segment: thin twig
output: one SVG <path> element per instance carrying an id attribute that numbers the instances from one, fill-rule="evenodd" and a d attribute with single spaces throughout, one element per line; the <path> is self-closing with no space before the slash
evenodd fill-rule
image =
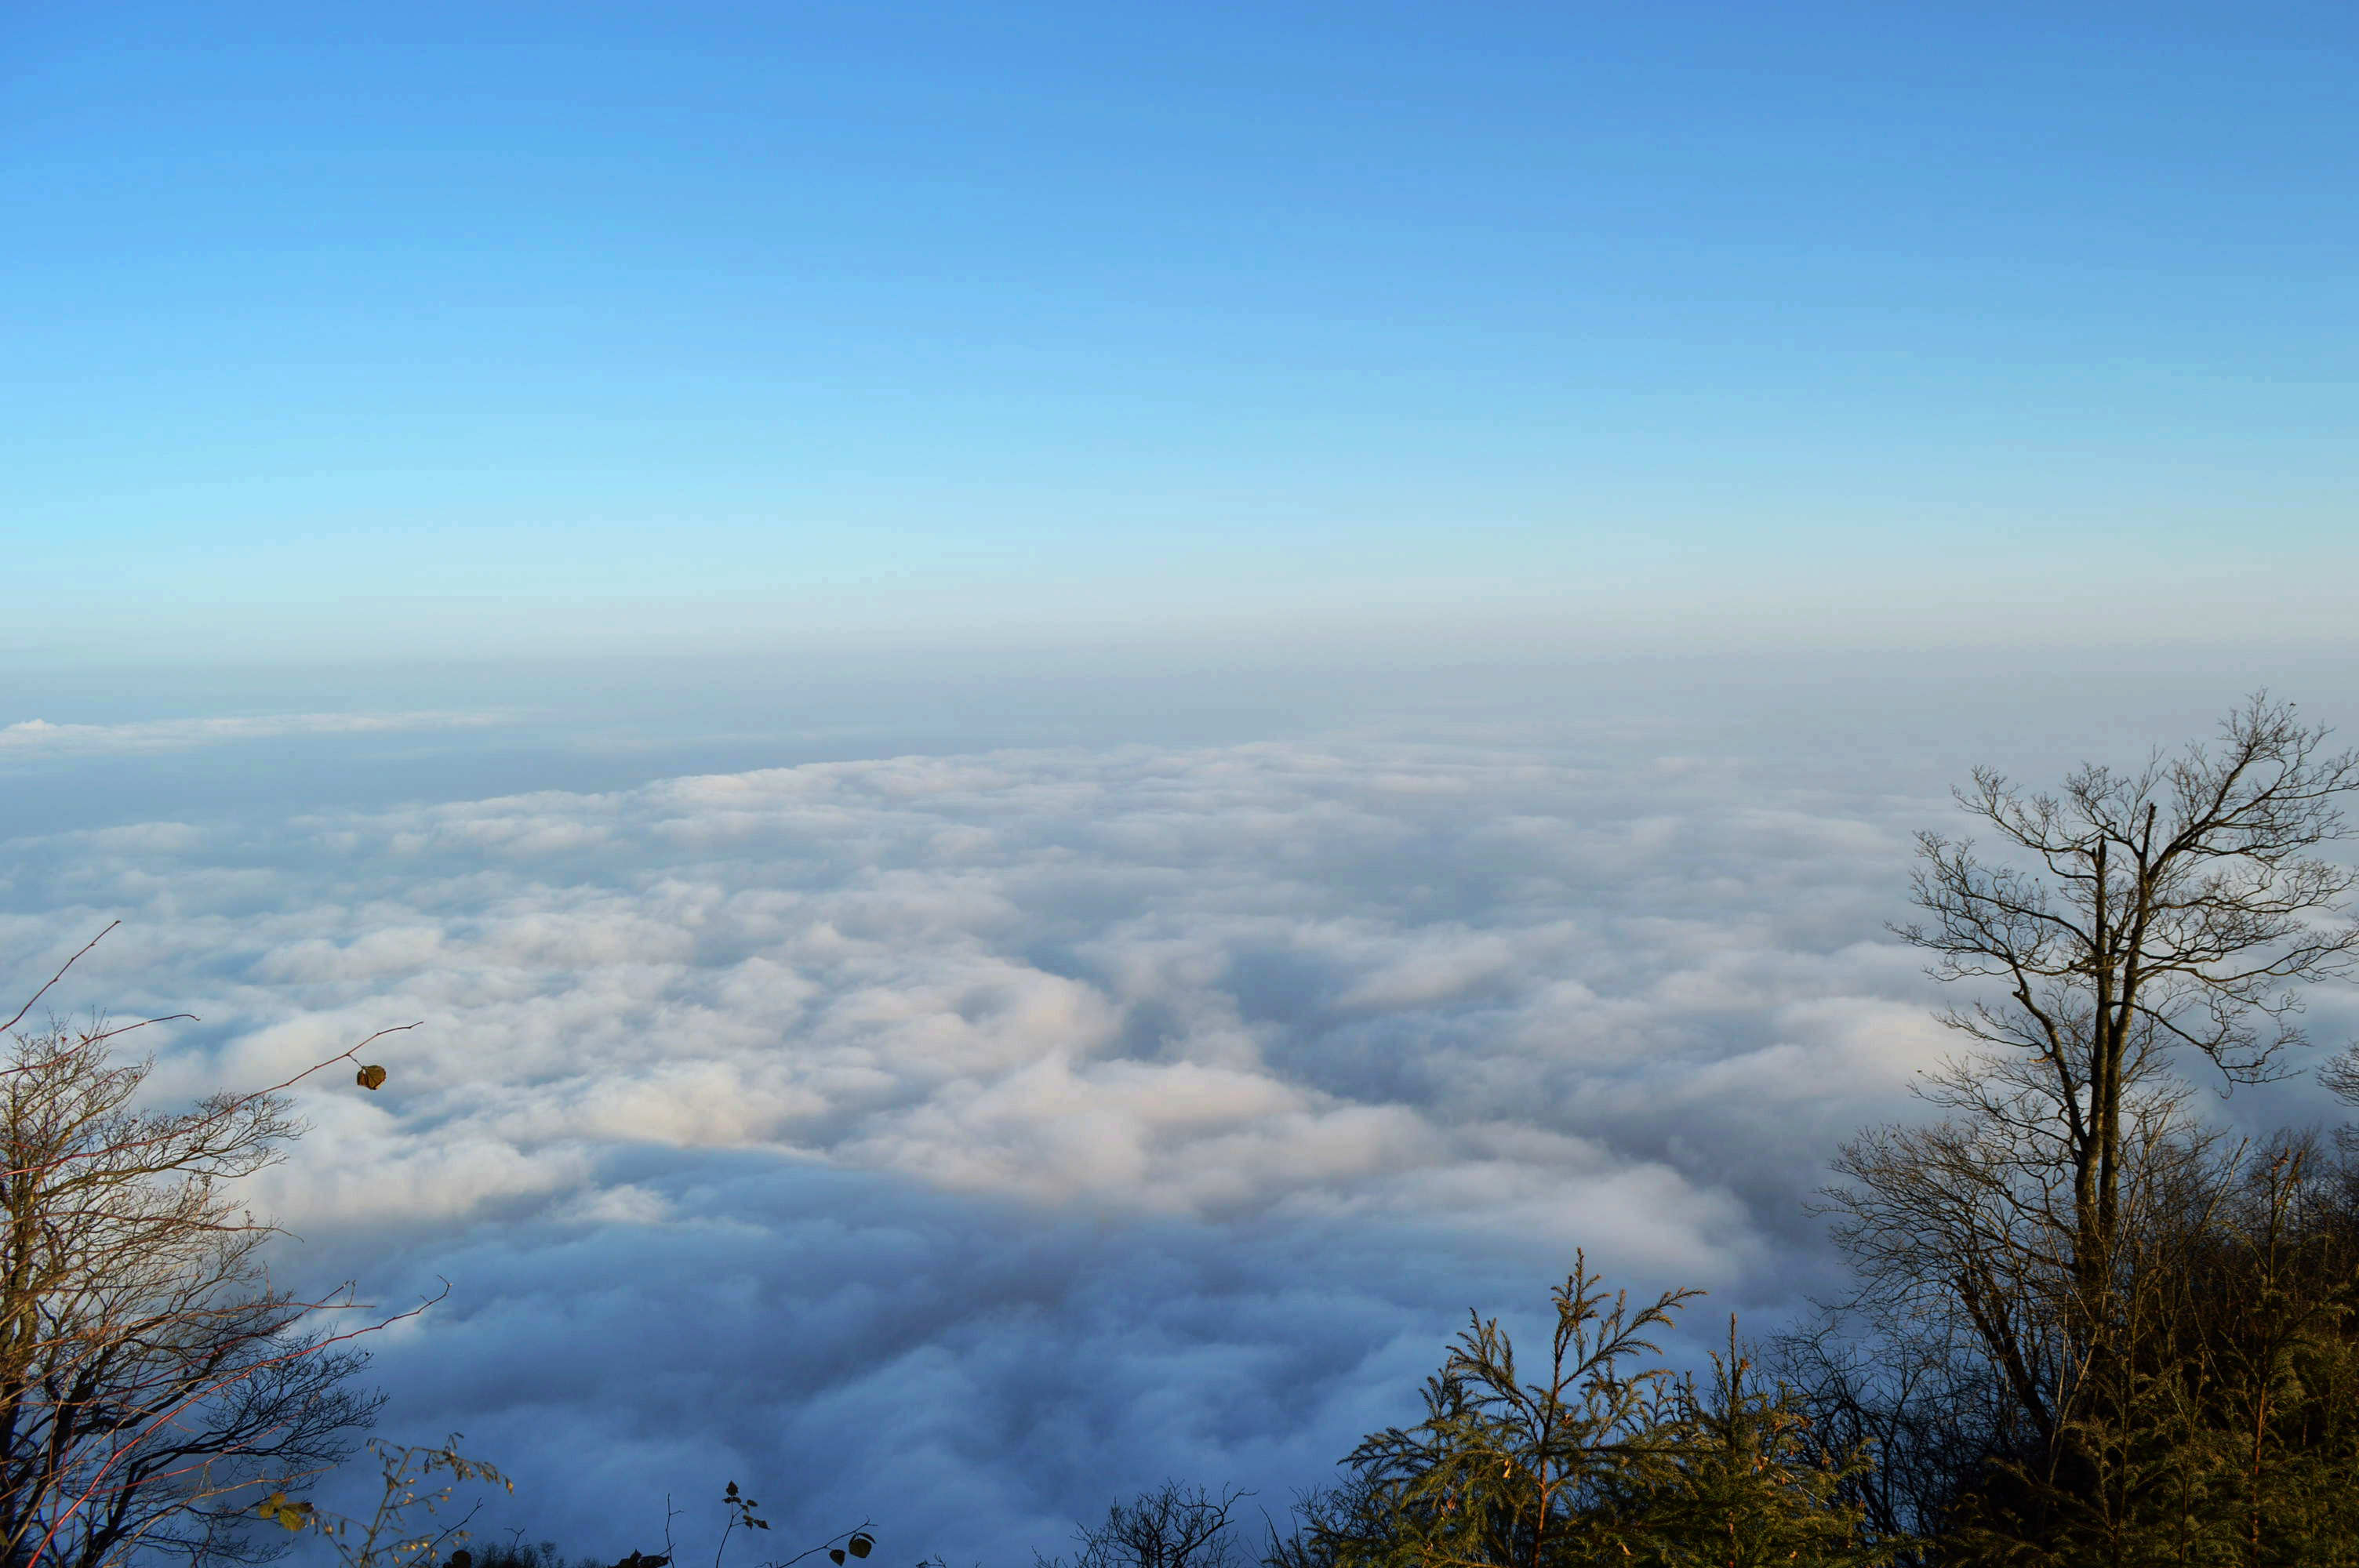
<path id="1" fill-rule="evenodd" d="M 789 1568 L 789 1565 L 830 1548 L 835 1541 L 847 1539 L 868 1530 L 874 1520 L 864 1519 L 862 1523 L 829 1538 L 818 1545 L 789 1558 L 764 1564 L 762 1568 Z"/>
<path id="2" fill-rule="evenodd" d="M 118 919 L 111 923 L 67 960 L 54 975 L 21 1006 L 16 1014 L 0 1026 L 0 1033 L 13 1030 L 47 992 L 56 985 L 82 957 L 85 955 L 110 933 L 123 923 Z"/>

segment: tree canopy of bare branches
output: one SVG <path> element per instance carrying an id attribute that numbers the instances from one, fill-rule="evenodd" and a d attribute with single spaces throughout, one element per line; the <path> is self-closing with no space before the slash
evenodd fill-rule
<path id="1" fill-rule="evenodd" d="M 231 1563 L 275 1556 L 286 1533 L 260 1528 L 266 1517 L 292 1530 L 308 1527 L 310 1505 L 288 1497 L 347 1454 L 380 1402 L 346 1386 L 365 1359 L 352 1341 L 423 1307 L 346 1327 L 319 1323 L 358 1307 L 348 1292 L 307 1301 L 270 1282 L 259 1250 L 277 1231 L 237 1201 L 235 1184 L 273 1162 L 300 1131 L 284 1093 L 333 1064 L 351 1063 L 362 1089 L 380 1088 L 387 1074 L 359 1054 L 388 1030 L 266 1089 L 212 1096 L 185 1110 L 155 1109 L 140 1100 L 153 1062 L 115 1060 L 120 1036 L 166 1020 L 15 1033 L 31 1010 L 113 926 L 76 952 L 0 1026 L 10 1046 L 0 1070 L 0 1564 L 7 1568 L 110 1568 L 136 1553 Z"/>
<path id="2" fill-rule="evenodd" d="M 1240 1568 L 1241 1558 L 1231 1530 L 1231 1514 L 1245 1493 L 1228 1488 L 1215 1494 L 1201 1487 L 1169 1481 L 1124 1503 L 1114 1503 L 1101 1524 L 1078 1526 L 1073 1535 L 1077 1549 L 1071 1568 Z M 1037 1568 L 1062 1568 L 1064 1559 L 1036 1555 Z"/>
<path id="3" fill-rule="evenodd" d="M 315 1305 L 268 1285 L 255 1251 L 273 1232 L 236 1202 L 234 1184 L 264 1166 L 299 1129 L 278 1096 L 215 1097 L 184 1112 L 135 1108 L 148 1064 L 111 1061 L 109 1033 L 56 1029 L 16 1039 L 12 1061 L 0 1074 L 0 1548 L 8 1563 L 99 1568 L 134 1547 L 239 1559 L 245 1489 L 333 1464 L 372 1419 L 377 1401 L 344 1387 L 364 1357 L 299 1329 Z"/>
<path id="4" fill-rule="evenodd" d="M 2359 789 L 2359 752 L 2327 753 L 2328 730 L 2301 724 L 2293 708 L 2257 694 L 2224 719 L 2217 745 L 2191 745 L 2172 760 L 2156 754 L 2134 773 L 2085 763 L 2067 778 L 2061 795 L 2027 794 L 1991 769 L 1977 769 L 1957 801 L 2015 853 L 2014 860 L 1984 860 L 1971 841 L 1922 833 L 1913 895 L 1928 918 L 1895 928 L 1900 937 L 1934 956 L 1930 973 L 1940 981 L 1997 981 L 1998 1000 L 1978 997 L 1943 1012 L 1944 1022 L 2025 1067 L 2000 1076 L 2006 1120 L 2032 1114 L 2052 1122 L 2068 1162 L 2081 1266 L 2099 1289 L 2118 1216 L 2125 1129 L 2137 1118 L 2131 1098 L 2175 1048 L 2201 1054 L 2234 1084 L 2271 1076 L 2287 1047 L 2301 1044 L 2299 984 L 2347 974 L 2359 952 L 2359 926 L 2333 918 L 2359 874 L 2313 852 L 2345 835 L 2342 798 Z"/>
<path id="5" fill-rule="evenodd" d="M 1824 1331 L 1788 1341 L 1788 1360 L 1832 1425 L 1887 1445 L 1882 1485 L 1910 1484 L 1912 1497 L 1871 1498 L 1887 1528 L 1928 1529 L 1977 1487 L 1987 1514 L 1992 1475 L 2014 1475 L 2024 1502 L 1991 1530 L 2074 1518 L 2116 1546 L 2155 1487 L 2186 1483 L 2189 1447 L 2160 1441 L 2163 1398 L 2202 1403 L 2159 1346 L 2182 1335 L 2188 1303 L 2177 1283 L 2223 1246 L 2251 1159 L 2193 1113 L 2193 1084 L 2247 1085 L 2291 1071 L 2305 985 L 2347 975 L 2359 957 L 2359 934 L 2342 909 L 2359 875 L 2319 853 L 2346 833 L 2342 805 L 2359 785 L 2359 753 L 2328 750 L 2329 732 L 2258 694 L 2225 718 L 2217 739 L 2125 772 L 2084 763 L 2056 795 L 2028 793 L 1986 768 L 1956 798 L 2000 846 L 1990 860 L 1970 840 L 1922 833 L 1913 891 L 1923 917 L 1894 931 L 1931 956 L 1930 975 L 1967 993 L 1941 1015 L 1973 1047 L 1925 1078 L 1919 1091 L 1942 1115 L 1930 1125 L 1870 1128 L 1843 1149 L 1826 1203 L 1859 1281 L 1846 1320 L 1865 1337 Z"/>

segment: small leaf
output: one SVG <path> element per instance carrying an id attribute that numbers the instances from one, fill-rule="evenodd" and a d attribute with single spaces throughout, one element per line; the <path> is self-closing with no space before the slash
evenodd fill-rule
<path id="1" fill-rule="evenodd" d="M 386 1080 L 386 1070 L 380 1065 L 367 1065 L 362 1066 L 356 1074 L 356 1081 L 360 1087 L 373 1091 L 381 1087 Z"/>
<path id="2" fill-rule="evenodd" d="M 755 1528 L 766 1530 L 770 1528 L 768 1522 L 756 1519 L 748 1520 Z"/>
<path id="3" fill-rule="evenodd" d="M 864 1532 L 856 1532 L 847 1543 L 848 1549 L 853 1556 L 864 1559 L 869 1555 L 874 1544 L 873 1537 Z"/>
<path id="4" fill-rule="evenodd" d="M 268 1518 L 275 1516 L 278 1509 L 286 1505 L 287 1499 L 283 1491 L 273 1492 L 257 1506 L 257 1514 L 262 1517 Z"/>
<path id="5" fill-rule="evenodd" d="M 473 1568 L 473 1560 L 471 1552 L 464 1548 L 452 1552 L 448 1560 L 447 1568 Z"/>
<path id="6" fill-rule="evenodd" d="M 840 1567 L 845 1561 L 845 1553 L 842 1548 L 830 1548 L 828 1554 L 831 1560 Z"/>
<path id="7" fill-rule="evenodd" d="M 737 1484 L 733 1480 L 728 1482 L 725 1490 L 725 1495 L 731 1497 L 736 1496 L 739 1489 Z"/>

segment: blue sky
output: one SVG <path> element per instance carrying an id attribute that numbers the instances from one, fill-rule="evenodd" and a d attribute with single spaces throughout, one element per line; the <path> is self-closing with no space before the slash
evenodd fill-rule
<path id="1" fill-rule="evenodd" d="M 2345 7 L 1445 6 L 908 6 L 18 8 L 0 33 L 0 287 L 7 302 L 0 436 L 12 575 L 43 615 L 7 633 L 18 657 L 60 662 L 1254 638 L 1478 651 L 1508 646 L 2342 635 L 2349 597 L 2354 338 L 2354 15 Z"/>

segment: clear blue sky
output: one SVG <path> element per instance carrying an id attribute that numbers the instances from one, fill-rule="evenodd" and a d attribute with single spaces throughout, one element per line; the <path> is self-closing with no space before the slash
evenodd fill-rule
<path id="1" fill-rule="evenodd" d="M 16 657 L 252 656 L 1343 634 L 1473 646 L 1486 637 L 1867 641 L 1961 636 L 2348 635 L 2359 402 L 2359 8 L 2337 5 L 893 5 L 12 6 L 0 23 L 0 500 Z"/>

